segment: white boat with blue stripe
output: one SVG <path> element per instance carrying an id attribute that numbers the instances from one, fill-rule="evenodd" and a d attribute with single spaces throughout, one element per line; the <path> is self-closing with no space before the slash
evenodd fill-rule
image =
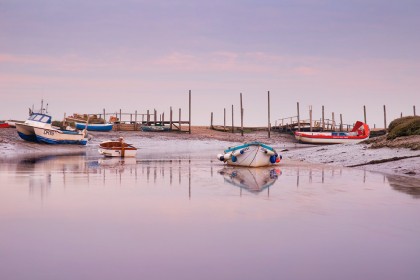
<path id="1" fill-rule="evenodd" d="M 217 155 L 217 158 L 221 161 L 233 166 L 257 167 L 270 166 L 275 165 L 279 163 L 282 157 L 271 147 L 263 143 L 259 142 L 251 142 L 226 149 L 223 154 Z"/>
<path id="2" fill-rule="evenodd" d="M 34 129 L 35 128 L 39 128 L 52 129 L 51 120 L 51 116 L 46 114 L 40 113 L 34 113 L 30 115 L 30 117 L 23 123 L 16 123 L 16 127 L 18 135 L 23 139 L 27 141 L 34 142 L 38 142 Z"/>
<path id="3" fill-rule="evenodd" d="M 104 124 L 87 124 L 87 130 L 90 131 L 101 131 L 106 132 L 111 131 L 113 127 L 113 123 L 106 123 Z M 86 123 L 82 123 L 76 122 L 75 125 L 77 130 L 82 130 L 86 128 Z"/>
<path id="4" fill-rule="evenodd" d="M 88 140 L 87 138 L 87 134 L 86 130 L 80 131 L 62 130 L 51 128 L 39 128 L 35 127 L 34 129 L 36 136 L 38 142 L 49 144 L 71 144 L 86 145 Z"/>

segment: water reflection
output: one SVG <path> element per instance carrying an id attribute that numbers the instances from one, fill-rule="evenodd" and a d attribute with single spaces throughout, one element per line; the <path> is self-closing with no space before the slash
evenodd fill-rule
<path id="1" fill-rule="evenodd" d="M 281 174 L 281 170 L 278 168 L 256 168 L 234 167 L 227 166 L 218 172 L 223 176 L 225 181 L 235 186 L 239 187 L 248 191 L 252 193 L 258 193 L 269 187 L 275 183 L 278 178 Z"/>
<path id="2" fill-rule="evenodd" d="M 390 186 L 395 190 L 401 192 L 411 195 L 413 198 L 418 199 L 420 198 L 420 179 L 415 178 L 411 178 L 399 176 L 393 176 L 387 175 L 389 176 L 386 176 Z"/>

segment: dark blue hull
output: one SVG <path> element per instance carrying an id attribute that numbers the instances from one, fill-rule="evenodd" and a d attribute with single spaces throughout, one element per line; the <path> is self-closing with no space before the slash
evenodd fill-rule
<path id="1" fill-rule="evenodd" d="M 35 134 L 27 135 L 23 133 L 19 132 L 18 133 L 18 134 L 23 140 L 31 142 L 38 142 L 37 138 Z"/>

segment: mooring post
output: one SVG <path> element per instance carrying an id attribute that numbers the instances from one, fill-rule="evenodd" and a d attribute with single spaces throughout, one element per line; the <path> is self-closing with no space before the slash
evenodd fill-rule
<path id="1" fill-rule="evenodd" d="M 179 131 L 181 131 L 181 108 L 179 108 Z"/>
<path id="2" fill-rule="evenodd" d="M 364 112 L 364 123 L 367 124 L 366 111 L 366 106 L 365 105 L 363 106 Z"/>
<path id="3" fill-rule="evenodd" d="M 298 126 L 298 131 L 302 130 L 299 128 L 301 127 L 300 124 L 300 113 L 299 106 L 299 102 L 297 102 L 297 112 Z"/>
<path id="4" fill-rule="evenodd" d="M 271 136 L 271 128 L 270 121 L 271 123 L 270 118 L 270 91 L 267 92 L 268 104 L 268 138 L 272 137 Z"/>
<path id="5" fill-rule="evenodd" d="M 122 123 L 122 110 L 120 108 L 120 123 Z"/>
<path id="6" fill-rule="evenodd" d="M 150 113 L 148 109 L 147 111 L 147 124 L 145 125 L 150 125 Z"/>
<path id="7" fill-rule="evenodd" d="M 324 112 L 325 114 L 324 109 L 324 105 L 322 105 L 322 131 L 326 130 L 325 129 L 325 117 Z"/>
<path id="8" fill-rule="evenodd" d="M 135 110 L 135 123 L 134 130 L 138 130 L 138 125 L 137 121 L 138 119 L 137 110 Z"/>
<path id="9" fill-rule="evenodd" d="M 332 124 L 331 125 L 332 131 L 335 131 L 335 119 L 334 112 L 332 112 Z"/>
<path id="10" fill-rule="evenodd" d="M 243 108 L 242 97 L 242 93 L 240 93 L 240 102 L 241 118 L 241 136 L 245 135 L 244 134 L 243 127 Z"/>
<path id="11" fill-rule="evenodd" d="M 401 111 L 400 118 L 404 117 L 403 116 L 403 113 Z"/>
<path id="12" fill-rule="evenodd" d="M 224 108 L 224 127 L 223 131 L 226 132 L 226 108 Z"/>
<path id="13" fill-rule="evenodd" d="M 340 114 L 340 131 L 343 131 L 343 127 L 342 114 Z"/>
<path id="14" fill-rule="evenodd" d="M 413 107 L 413 115 L 416 116 L 416 108 L 414 104 Z"/>
<path id="15" fill-rule="evenodd" d="M 156 125 L 157 119 L 157 112 L 155 108 L 154 110 L 154 125 Z"/>
<path id="16" fill-rule="evenodd" d="M 189 134 L 191 134 L 191 90 L 189 90 Z"/>
<path id="17" fill-rule="evenodd" d="M 163 127 L 164 123 L 164 113 L 163 111 L 162 116 L 161 124 Z"/>
<path id="18" fill-rule="evenodd" d="M 309 110 L 310 122 L 310 132 L 314 131 L 313 130 L 312 121 L 312 106 L 313 105 L 309 106 Z"/>
<path id="19" fill-rule="evenodd" d="M 103 110 L 103 118 L 106 123 L 106 116 L 105 107 Z"/>
<path id="20" fill-rule="evenodd" d="M 233 103 L 231 107 L 232 113 L 232 125 L 231 132 L 234 133 L 234 110 Z"/>
<path id="21" fill-rule="evenodd" d="M 211 118 L 210 125 L 210 129 L 213 129 L 213 112 L 211 112 Z"/>
<path id="22" fill-rule="evenodd" d="M 383 105 L 384 117 L 384 130 L 387 130 L 387 126 L 386 115 L 386 107 L 387 106 Z"/>
<path id="23" fill-rule="evenodd" d="M 173 114 L 172 107 L 170 107 L 170 130 L 172 130 L 172 124 Z"/>

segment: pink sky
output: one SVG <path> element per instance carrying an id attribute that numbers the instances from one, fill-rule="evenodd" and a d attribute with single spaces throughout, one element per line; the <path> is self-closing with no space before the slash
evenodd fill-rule
<path id="1" fill-rule="evenodd" d="M 66 1 L 1 1 L 0 17 L 0 119 L 24 119 L 31 104 L 39 106 L 41 98 L 49 103 L 49 110 L 55 119 L 61 119 L 64 113 L 100 113 L 104 107 L 107 111 L 144 112 L 155 108 L 160 112 L 181 107 L 187 116 L 188 90 L 192 90 L 193 98 L 192 120 L 195 125 L 209 124 L 210 112 L 215 112 L 215 122 L 221 123 L 223 119 L 223 108 L 229 108 L 233 104 L 238 112 L 239 92 L 244 93 L 245 125 L 266 125 L 267 90 L 271 91 L 272 109 L 271 120 L 296 115 L 296 102 L 300 102 L 304 118 L 308 116 L 307 109 L 312 104 L 315 118 L 319 118 L 321 105 L 325 105 L 327 116 L 343 114 L 344 122 L 350 123 L 363 118 L 363 104 L 368 107 L 368 124 L 383 126 L 383 104 L 388 107 L 388 121 L 398 116 L 412 114 L 414 104 L 419 112 L 420 37 L 414 28 L 420 24 L 420 6 L 410 1 L 400 1 L 396 4 L 379 1 L 349 1 L 340 4 L 335 1 L 306 1 L 211 1 L 158 1 L 151 3 L 147 1 L 98 2 Z M 238 114 L 235 122 L 240 123 Z"/>

